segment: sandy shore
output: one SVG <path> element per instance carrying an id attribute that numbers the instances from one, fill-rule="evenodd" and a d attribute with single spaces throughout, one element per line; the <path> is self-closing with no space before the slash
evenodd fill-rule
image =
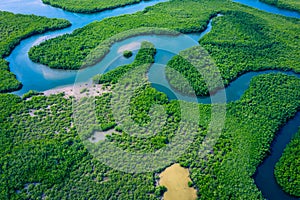
<path id="1" fill-rule="evenodd" d="M 131 51 L 140 49 L 141 45 L 141 42 L 134 42 L 127 44 L 120 47 L 117 52 L 119 53 L 123 53 L 126 49 L 127 50 Z"/>
<path id="2" fill-rule="evenodd" d="M 82 83 L 78 83 L 61 87 L 55 88 L 49 90 L 43 91 L 44 95 L 48 96 L 54 94 L 64 93 L 65 94 L 64 97 L 67 98 L 72 96 L 76 98 L 77 99 L 79 99 L 83 97 L 94 96 L 98 96 L 102 94 L 110 91 L 109 88 L 105 88 L 103 85 L 99 84 L 95 84 L 90 81 L 91 82 Z"/>

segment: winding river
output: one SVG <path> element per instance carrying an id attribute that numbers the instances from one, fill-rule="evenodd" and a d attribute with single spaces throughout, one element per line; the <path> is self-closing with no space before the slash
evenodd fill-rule
<path id="1" fill-rule="evenodd" d="M 32 14 L 54 18 L 63 18 L 69 20 L 72 24 L 72 26 L 62 30 L 54 31 L 43 34 L 33 36 L 21 41 L 20 45 L 18 45 L 6 59 L 10 62 L 10 69 L 16 75 L 18 80 L 22 82 L 24 88 L 13 93 L 21 95 L 31 90 L 43 91 L 57 87 L 66 85 L 73 84 L 76 78 L 78 71 L 70 71 L 51 69 L 40 64 L 33 63 L 28 57 L 28 52 L 31 47 L 38 44 L 43 41 L 63 34 L 70 33 L 74 30 L 82 27 L 96 20 L 100 20 L 109 17 L 133 13 L 142 10 L 147 7 L 167 0 L 156 0 L 141 2 L 141 3 L 93 14 L 83 14 L 73 13 L 49 6 L 44 4 L 39 0 L 8 0 L 0 3 L 0 10 L 9 11 L 15 13 L 28 14 Z M 197 41 L 211 30 L 211 20 L 208 27 L 203 33 L 174 36 L 154 35 L 139 36 L 123 40 L 112 45 L 110 51 L 101 62 L 93 66 L 79 71 L 84 80 L 88 80 L 95 75 L 115 68 L 120 65 L 131 63 L 135 57 L 133 56 L 129 59 L 122 58 L 122 49 L 132 49 L 135 55 L 140 46 L 140 43 L 145 40 L 152 42 L 158 50 L 155 60 L 155 64 L 151 68 L 148 75 L 155 88 L 166 93 L 170 99 L 178 97 L 187 101 L 195 101 L 189 97 L 181 96 L 172 90 L 165 78 L 164 67 L 167 62 L 176 54 L 185 49 L 198 45 Z M 264 197 L 268 199 L 298 199 L 285 194 L 278 185 L 273 174 L 274 166 L 278 161 L 285 147 L 290 141 L 292 136 L 296 133 L 300 123 L 300 112 L 298 112 L 294 118 L 281 128 L 271 146 L 271 153 L 257 169 L 254 179 L 258 187 L 262 192 Z M 225 90 L 217 92 L 214 96 L 217 96 L 225 92 L 227 97 L 227 102 L 235 101 L 239 99 L 248 87 L 250 82 L 253 77 L 261 74 L 274 73 L 279 73 L 275 70 L 269 70 L 260 72 L 249 72 L 241 76 L 230 84 Z M 289 17 L 300 18 L 300 14 L 296 12 L 281 9 L 262 3 L 257 0 L 233 0 L 236 2 L 244 4 L 264 11 Z M 203 103 L 211 103 L 211 99 L 209 98 L 198 98 L 196 101 Z M 300 77 L 300 75 L 292 72 L 280 72 L 290 75 Z"/>

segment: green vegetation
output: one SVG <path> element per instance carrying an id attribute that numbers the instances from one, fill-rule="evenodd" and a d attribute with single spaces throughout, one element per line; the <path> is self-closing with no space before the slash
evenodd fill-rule
<path id="1" fill-rule="evenodd" d="M 215 65 L 211 58 L 203 48 L 199 46 L 196 46 L 189 49 L 182 51 L 179 55 L 175 56 L 167 63 L 166 72 L 166 77 L 173 88 L 178 91 L 184 94 L 191 95 L 197 94 L 195 95 L 201 96 L 208 95 L 208 87 L 204 79 L 208 80 L 218 80 L 218 77 L 214 77 L 219 75 L 218 70 L 214 65 Z M 211 86 L 213 90 L 220 87 L 218 81 L 211 81 Z M 182 81 L 182 76 L 189 81 Z M 174 70 L 180 73 L 174 73 L 173 69 Z M 205 73 L 205 78 L 204 76 L 200 73 Z"/>
<path id="2" fill-rule="evenodd" d="M 163 195 L 167 190 L 168 189 L 164 186 L 160 186 L 156 189 L 155 194 L 158 196 L 163 196 Z"/>
<path id="3" fill-rule="evenodd" d="M 272 16 L 252 11 L 247 13 L 240 11 L 225 11 L 223 16 L 214 19 L 212 24 L 213 28 L 211 32 L 205 36 L 200 41 L 201 47 L 195 47 L 180 53 L 186 56 L 176 56 L 168 63 L 168 67 L 176 70 L 183 74 L 189 81 L 197 95 L 208 95 L 207 87 L 199 73 L 192 64 L 184 59 L 188 54 L 188 58 L 199 57 L 200 66 L 213 65 L 212 61 L 206 61 L 209 56 L 200 56 L 203 48 L 208 52 L 217 67 L 220 71 L 221 76 L 224 81 L 224 85 L 228 85 L 233 80 L 239 76 L 249 71 L 257 71 L 270 69 L 293 70 L 298 73 L 300 72 L 299 64 L 300 56 L 300 49 L 298 48 L 300 41 L 298 36 L 300 31 L 300 20 L 290 19 L 277 16 Z M 185 88 L 177 78 L 168 77 L 173 87 L 180 91 L 185 92 Z"/>
<path id="4" fill-rule="evenodd" d="M 91 137 L 92 131 L 84 135 L 78 132 L 80 124 L 74 123 L 73 114 L 73 98 L 64 99 L 63 94 L 53 95 L 46 97 L 32 91 L 21 98 L 11 94 L 0 94 L 0 199 L 120 199 L 160 199 L 166 189 L 155 185 L 157 171 L 139 174 L 128 174 L 112 169 L 95 159 L 86 148 L 82 140 Z M 172 0 L 174 1 L 156 5 L 136 14 L 117 17 L 93 23 L 68 35 L 49 40 L 30 50 L 30 56 L 34 61 L 43 63 L 55 68 L 61 66 L 65 69 L 75 69 L 95 63 L 108 51 L 108 47 L 114 42 L 134 34 L 147 33 L 167 33 L 162 29 L 141 29 L 132 32 L 133 28 L 153 26 L 184 32 L 194 32 L 203 30 L 206 26 L 208 19 L 221 12 L 224 16 L 214 19 L 212 31 L 199 42 L 214 60 L 226 84 L 241 74 L 251 70 L 276 69 L 300 71 L 299 64 L 299 20 L 286 18 L 265 13 L 224 0 L 202 0 L 198 1 L 186 0 Z M 251 81 L 250 87 L 238 101 L 228 104 L 225 126 L 216 144 L 207 154 L 201 154 L 201 147 L 207 133 L 211 115 L 211 105 L 188 103 L 193 108 L 199 107 L 199 126 L 197 130 L 188 130 L 196 134 L 193 142 L 183 155 L 173 162 L 179 162 L 183 166 L 189 168 L 193 185 L 198 191 L 198 197 L 202 199 L 264 199 L 256 186 L 252 177 L 257 167 L 269 151 L 271 143 L 280 127 L 300 109 L 300 80 L 295 77 L 279 74 L 269 74 L 256 77 Z M 159 131 L 151 137 L 143 138 L 130 135 L 116 123 L 111 105 L 112 93 L 108 93 L 95 97 L 96 120 L 101 130 L 112 130 L 113 134 L 107 136 L 107 141 L 128 152 L 152 152 L 166 146 L 176 134 L 181 120 L 180 102 L 167 100 L 167 96 L 147 84 L 135 90 L 131 99 L 129 111 L 133 120 L 142 127 L 151 123 L 150 111 L 153 105 L 157 104 L 166 111 L 166 120 L 164 124 L 155 124 Z M 124 74 L 138 67 L 148 69 L 154 58 L 156 51 L 152 44 L 143 42 L 134 62 L 94 78 L 95 82 L 114 86 Z M 169 63 L 169 67 L 176 69 L 192 82 L 192 86 L 199 95 L 208 93 L 202 78 L 182 57 L 177 56 Z M 291 192 L 292 179 L 298 181 L 297 174 L 288 175 L 278 170 L 286 170 L 285 161 L 289 163 L 296 161 L 286 157 L 288 151 L 298 150 L 298 139 L 293 139 L 276 168 L 278 181 L 284 178 L 283 187 Z M 197 47 L 185 51 L 193 58 L 198 56 Z M 132 30 L 103 42 L 116 34 L 128 30 Z M 199 62 L 200 66 L 206 66 L 212 64 Z M 95 100 L 87 97 L 81 101 Z M 84 116 L 89 117 L 89 108 Z M 288 153 L 296 158 L 297 153 Z M 171 83 L 176 87 L 176 81 Z"/>
<path id="5" fill-rule="evenodd" d="M 40 17 L 32 15 L 27 15 L 15 14 L 7 12 L 0 11 L 0 47 L 0 92 L 8 92 L 16 90 L 22 87 L 21 83 L 16 79 L 15 75 L 10 72 L 9 69 L 8 64 L 3 58 L 9 55 L 13 48 L 20 43 L 21 40 L 35 34 L 43 33 L 50 30 L 58 29 L 66 27 L 70 25 L 68 21 L 60 19 L 49 19 L 44 17 Z"/>
<path id="6" fill-rule="evenodd" d="M 300 12 L 300 2 L 297 0 L 259 0 L 266 3 L 272 5 L 276 6 L 280 8 L 292 10 Z"/>
<path id="7" fill-rule="evenodd" d="M 24 100 L 28 99 L 34 96 L 44 94 L 33 90 L 30 90 L 30 91 L 23 95 L 22 98 Z"/>
<path id="8" fill-rule="evenodd" d="M 130 58 L 133 54 L 132 51 L 126 50 L 123 52 L 123 56 L 126 58 Z"/>
<path id="9" fill-rule="evenodd" d="M 89 92 L 88 88 L 84 88 L 83 89 L 82 88 L 80 92 L 81 94 L 84 93 Z"/>
<path id="10" fill-rule="evenodd" d="M 133 4 L 141 2 L 141 0 L 112 0 L 83 0 L 71 0 L 67 1 L 61 0 L 42 0 L 44 4 L 48 4 L 52 6 L 57 7 L 73 12 L 86 13 L 90 13 L 99 12 L 105 10 L 113 9 L 115 8 Z"/>
<path id="11" fill-rule="evenodd" d="M 51 199 L 62 199 L 67 197 L 73 199 L 134 199 L 157 199 L 155 194 L 155 188 L 153 184 L 153 176 L 151 173 L 141 174 L 126 174 L 116 171 L 105 166 L 93 158 L 85 148 L 82 143 L 76 131 L 76 127 L 72 126 L 72 103 L 71 99 L 64 99 L 63 94 L 59 95 L 53 95 L 49 97 L 41 96 L 35 96 L 31 99 L 26 101 L 14 95 L 8 94 L 2 94 L 0 97 L 0 106 L 1 112 L 0 120 L 1 124 L 0 133 L 0 137 L 2 142 L 0 163 L 1 167 L 0 199 L 41 199 L 44 197 Z M 34 115 L 30 114 L 34 111 Z"/>
<path id="12" fill-rule="evenodd" d="M 149 125 L 150 121 L 149 112 L 153 104 L 162 105 L 168 114 L 167 121 L 169 123 L 163 124 L 159 128 L 160 131 L 153 136 L 146 138 L 141 138 L 130 135 L 122 130 L 116 123 L 112 113 L 111 104 L 112 94 L 108 93 L 95 98 L 97 116 L 97 120 L 99 123 L 99 127 L 104 131 L 111 129 L 116 129 L 112 135 L 108 135 L 107 139 L 114 144 L 124 150 L 133 151 L 152 152 L 165 146 L 168 142 L 173 137 L 175 132 L 178 127 L 178 124 L 180 120 L 180 115 L 179 106 L 177 102 L 168 102 L 166 95 L 153 89 L 149 85 L 145 85 L 145 87 L 141 88 L 135 92 L 135 94 L 131 101 L 130 108 L 130 113 L 131 117 L 135 122 L 141 126 Z M 81 137 L 84 139 L 91 138 L 94 132 L 93 130 L 86 133 L 81 133 Z M 91 113 L 89 109 L 84 109 L 84 112 L 81 113 L 89 119 Z M 96 130 L 100 128 L 95 127 L 95 131 Z"/>
<path id="13" fill-rule="evenodd" d="M 14 91 L 19 89 L 23 86 L 22 85 L 16 78 L 14 74 L 9 71 L 8 61 L 7 63 L 4 59 L 0 59 L 0 93 Z"/>
<path id="14" fill-rule="evenodd" d="M 300 160 L 299 156 L 300 154 L 300 130 L 294 137 L 292 141 L 288 144 L 282 156 L 277 164 L 276 163 L 275 170 L 275 176 L 277 181 L 282 188 L 288 193 L 295 196 L 300 197 Z"/>

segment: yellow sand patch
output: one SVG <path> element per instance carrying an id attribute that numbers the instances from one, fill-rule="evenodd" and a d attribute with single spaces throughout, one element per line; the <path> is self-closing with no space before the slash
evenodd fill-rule
<path id="1" fill-rule="evenodd" d="M 193 188 L 188 186 L 188 182 L 192 180 L 189 177 L 189 173 L 188 169 L 182 167 L 178 164 L 173 164 L 173 165 L 167 168 L 160 174 L 160 178 L 159 185 L 161 185 L 165 186 L 168 190 L 164 194 L 164 200 L 193 200 L 197 199 L 197 197 L 196 190 Z"/>

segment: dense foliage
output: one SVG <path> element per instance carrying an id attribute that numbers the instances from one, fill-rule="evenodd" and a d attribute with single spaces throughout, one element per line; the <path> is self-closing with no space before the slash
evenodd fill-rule
<path id="1" fill-rule="evenodd" d="M 261 1 L 278 7 L 281 8 L 293 10 L 300 12 L 300 2 L 297 0 L 259 0 Z"/>
<path id="2" fill-rule="evenodd" d="M 126 174 L 111 169 L 105 166 L 91 156 L 83 145 L 76 131 L 76 127 L 72 125 L 72 103 L 71 99 L 64 99 L 62 95 L 54 95 L 49 97 L 41 96 L 34 96 L 28 100 L 23 100 L 19 97 L 9 94 L 0 95 L 1 122 L 0 135 L 2 141 L 0 162 L 1 168 L 0 199 L 41 199 L 45 197 L 52 199 L 60 199 L 64 198 L 79 199 L 156 199 L 153 174 Z"/>
<path id="3" fill-rule="evenodd" d="M 48 97 L 40 96 L 34 92 L 30 92 L 23 100 L 13 95 L 0 95 L 1 109 L 1 138 L 3 142 L 0 163 L 2 167 L 1 198 L 10 198 L 14 199 L 25 198 L 62 198 L 67 196 L 71 198 L 122 199 L 156 199 L 162 195 L 161 188 L 154 185 L 157 178 L 154 173 L 138 174 L 125 174 L 109 168 L 91 156 L 80 139 L 76 127 L 72 118 L 72 99 L 64 99 L 62 94 Z M 192 107 L 198 106 L 200 115 L 199 126 L 194 141 L 184 154 L 176 162 L 180 162 L 182 166 L 189 168 L 194 185 L 198 190 L 198 196 L 202 199 L 261 199 L 262 195 L 255 186 L 252 176 L 259 164 L 267 153 L 277 130 L 282 125 L 300 109 L 300 81 L 295 77 L 279 74 L 258 76 L 252 81 L 250 87 L 239 101 L 229 104 L 225 127 L 217 143 L 209 153 L 203 157 L 199 156 L 199 150 L 205 137 L 210 119 L 210 105 L 190 103 Z M 163 107 L 167 115 L 166 123 L 157 125 L 159 132 L 148 138 L 142 138 L 130 135 L 124 131 L 116 124 L 111 106 L 112 94 L 107 93 L 95 98 L 97 121 L 102 130 L 113 130 L 114 134 L 106 136 L 109 142 L 127 151 L 152 152 L 166 146 L 176 133 L 181 117 L 179 102 L 175 101 L 169 102 L 165 95 L 147 85 L 139 88 L 131 98 L 130 111 L 131 118 L 141 126 L 147 125 L 151 119 L 148 115 L 153 104 L 158 104 Z M 146 46 L 151 48 L 142 48 L 134 61 L 147 68 L 144 64 L 153 62 L 155 51 L 152 44 L 144 41 L 142 47 Z M 112 84 L 119 81 L 107 73 L 107 78 L 105 82 Z M 89 109 L 84 109 L 87 117 L 89 118 Z M 91 137 L 90 134 L 83 137 Z"/>
<path id="4" fill-rule="evenodd" d="M 16 78 L 14 74 L 9 71 L 8 61 L 7 63 L 4 59 L 0 59 L 0 93 L 14 91 L 19 89 L 23 86 L 22 85 Z"/>
<path id="5" fill-rule="evenodd" d="M 298 132 L 294 137 L 292 141 L 288 144 L 282 156 L 277 164 L 276 163 L 275 170 L 275 175 L 276 179 L 279 184 L 286 192 L 295 196 L 300 197 L 300 160 L 299 156 L 300 154 L 300 132 Z"/>
<path id="6" fill-rule="evenodd" d="M 15 14 L 7 12 L 0 11 L 0 73 L 0 92 L 6 92 L 13 91 L 19 89 L 22 85 L 9 70 L 8 64 L 3 58 L 9 55 L 13 48 L 20 43 L 21 40 L 32 35 L 42 33 L 51 30 L 63 28 L 69 26 L 70 24 L 68 21 L 60 19 L 48 19 L 44 17 L 40 17 L 32 15 L 27 15 Z"/>
<path id="7" fill-rule="evenodd" d="M 223 16 L 214 19 L 212 24 L 213 28 L 211 32 L 205 36 L 200 41 L 201 47 L 195 47 L 182 53 L 188 54 L 191 57 L 200 57 L 199 61 L 207 65 L 215 64 L 213 62 L 203 62 L 208 59 L 208 56 L 201 57 L 199 54 L 202 48 L 208 51 L 212 61 L 214 61 L 224 81 L 224 85 L 228 85 L 233 80 L 242 74 L 249 71 L 256 71 L 270 69 L 293 70 L 298 73 L 300 70 L 299 66 L 300 54 L 300 49 L 298 48 L 300 41 L 298 36 L 300 31 L 300 20 L 289 19 L 276 16 L 272 16 L 272 18 L 268 15 L 255 12 L 247 13 L 239 11 L 225 11 Z M 175 56 L 168 64 L 169 67 L 182 73 L 189 81 L 197 95 L 207 94 L 207 88 L 201 76 L 194 66 L 180 56 Z M 184 92 L 184 86 L 174 78 L 168 77 L 173 87 Z"/>
<path id="8" fill-rule="evenodd" d="M 46 97 L 32 91 L 22 98 L 9 94 L 0 94 L 0 199 L 126 199 L 159 199 L 165 190 L 155 185 L 157 177 L 155 173 L 129 174 L 112 169 L 95 159 L 84 146 L 73 118 L 72 105 L 73 98 L 65 99 L 62 94 Z M 31 58 L 36 61 L 48 64 L 53 68 L 61 65 L 65 68 L 78 69 L 86 55 L 90 56 L 89 64 L 96 62 L 100 58 L 91 56 L 90 52 L 101 42 L 115 34 L 135 27 L 150 26 L 166 27 L 184 32 L 203 31 L 209 18 L 221 11 L 224 16 L 214 19 L 212 32 L 199 41 L 212 57 L 219 68 L 226 84 L 245 71 L 274 68 L 289 69 L 299 72 L 299 36 L 299 20 L 291 19 L 268 14 L 226 1 L 217 0 L 183 1 L 175 0 L 170 2 L 151 7 L 140 13 L 112 18 L 93 23 L 68 35 L 62 36 L 45 42 L 30 51 Z M 177 160 L 173 160 L 190 169 L 192 182 L 198 190 L 198 197 L 202 199 L 263 199 L 262 195 L 255 185 L 252 177 L 257 167 L 269 151 L 271 142 L 279 128 L 300 109 L 300 80 L 295 77 L 279 74 L 270 74 L 256 77 L 252 80 L 249 88 L 240 99 L 227 105 L 227 114 L 224 129 L 214 148 L 205 155 L 201 151 L 202 144 L 207 133 L 211 115 L 211 105 L 188 103 L 193 108 L 199 107 L 199 125 L 194 141 L 184 154 Z M 135 91 L 130 104 L 131 118 L 142 127 L 150 122 L 149 112 L 154 104 L 160 105 L 166 112 L 166 123 L 157 125 L 160 131 L 150 138 L 141 138 L 129 135 L 115 121 L 111 106 L 112 93 L 106 93 L 95 98 L 97 121 L 103 131 L 112 130 L 113 134 L 107 137 L 108 141 L 127 151 L 152 152 L 167 145 L 176 133 L 181 117 L 179 101 L 168 101 L 166 95 L 157 91 L 146 84 Z M 123 74 L 136 67 L 149 67 L 155 54 L 155 49 L 150 43 L 144 42 L 133 63 L 96 77 L 95 82 L 114 85 Z M 198 94 L 205 94 L 205 85 L 201 84 L 201 77 L 180 57 L 175 57 L 169 65 L 179 71 L 193 83 Z M 112 40 L 98 48 L 103 56 Z M 125 34 L 113 39 L 117 40 L 129 36 Z M 85 114 L 89 118 L 89 108 Z M 195 53 L 194 48 L 188 53 Z M 180 71 L 182 64 L 185 70 Z M 278 171 L 282 167 L 278 164 Z"/>
<path id="9" fill-rule="evenodd" d="M 72 12 L 89 13 L 99 12 L 104 10 L 113 9 L 115 8 L 133 4 L 141 2 L 141 0 L 119 0 L 115 1 L 109 0 L 71 0 L 67 1 L 61 0 L 42 0 L 44 4 L 48 4 L 52 6 L 61 8 Z"/>
<path id="10" fill-rule="evenodd" d="M 220 76 L 219 70 L 215 65 L 209 54 L 200 46 L 196 46 L 189 49 L 183 51 L 178 55 L 174 56 L 167 64 L 166 71 L 166 77 L 173 88 L 178 91 L 185 94 L 190 95 L 204 96 L 209 94 L 209 86 L 210 88 L 210 92 L 214 92 L 216 88 L 217 89 L 223 86 L 223 83 L 219 76 Z M 181 76 L 185 77 L 185 81 L 183 81 Z M 175 70 L 180 73 L 175 73 L 174 70 Z M 206 84 L 209 80 L 209 85 Z"/>

